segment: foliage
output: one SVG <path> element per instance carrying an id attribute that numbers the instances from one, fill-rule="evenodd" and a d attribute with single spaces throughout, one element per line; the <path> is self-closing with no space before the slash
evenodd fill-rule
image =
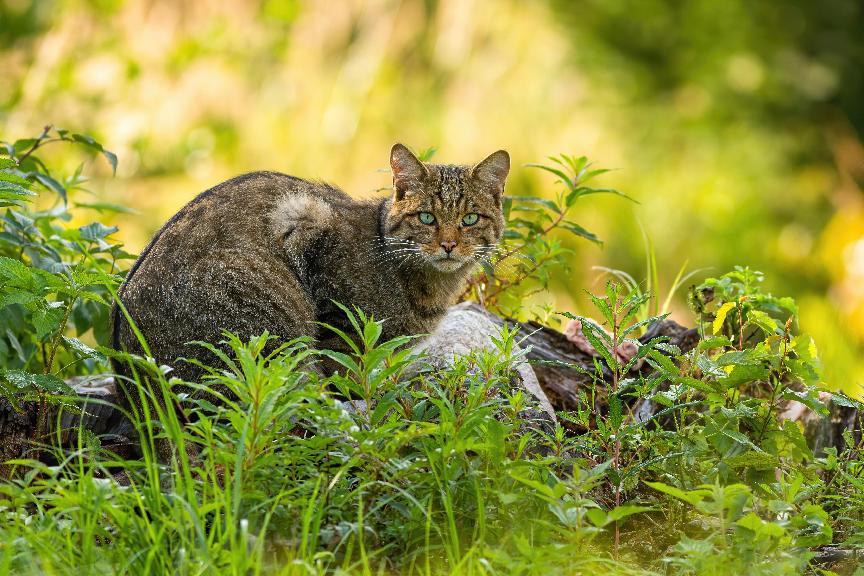
<path id="1" fill-rule="evenodd" d="M 391 563 L 410 572 L 496 570 L 542 573 L 545 568 L 582 566 L 587 572 L 611 562 L 587 551 L 604 525 L 640 511 L 637 507 L 603 510 L 588 494 L 602 476 L 598 471 L 569 474 L 557 463 L 536 453 L 541 437 L 521 429 L 528 424 L 512 408 L 522 402 L 510 388 L 510 363 L 501 361 L 516 334 L 503 335 L 498 349 L 464 357 L 452 368 L 425 375 L 406 386 L 388 378 L 381 379 L 375 403 L 354 407 L 334 399 L 331 389 L 344 383 L 342 375 L 324 378 L 302 365 L 314 354 L 302 341 L 289 342 L 266 354 L 267 333 L 246 343 L 226 333 L 230 356 L 214 348 L 224 365 L 212 368 L 202 384 L 210 392 L 222 388 L 234 396 L 192 400 L 199 418 L 183 433 L 185 442 L 200 447 L 200 462 L 179 462 L 177 471 L 155 464 L 148 449 L 143 463 L 106 461 L 86 447 L 66 458 L 63 466 L 48 468 L 34 461 L 19 462 L 28 472 L 0 486 L 7 501 L 2 529 L 5 542 L 0 563 L 13 570 L 61 571 L 83 568 L 123 573 L 210 572 L 246 573 L 270 567 L 287 573 L 373 570 Z M 377 358 L 393 359 L 393 342 L 377 342 L 381 322 L 349 312 L 367 346 L 349 356 L 352 366 L 381 366 Z M 107 464 L 125 470 L 133 483 L 126 489 L 102 479 Z M 27 512 L 24 502 L 51 499 L 49 514 Z M 580 557 L 560 549 L 563 543 L 587 547 Z M 142 360 L 141 371 L 155 372 L 158 368 Z M 160 489 L 167 477 L 173 486 L 169 493 Z M 137 422 L 141 434 L 149 434 L 145 422 Z M 537 524 L 525 525 L 524 518 L 534 518 Z"/>
<path id="2" fill-rule="evenodd" d="M 91 344 L 107 344 L 108 316 L 112 289 L 120 282 L 118 262 L 131 257 L 118 246 L 107 238 L 118 229 L 94 222 L 71 229 L 65 225 L 72 217 L 69 201 L 70 192 L 82 189 L 85 182 L 82 162 L 70 177 L 61 178 L 52 173 L 37 154 L 46 145 L 60 142 L 100 153 L 116 168 L 117 157 L 88 136 L 46 126 L 39 137 L 0 143 L 5 156 L 0 157 L 0 258 L 0 393 L 15 405 L 22 400 L 39 400 L 42 405 L 58 401 L 72 392 L 61 377 L 106 369 L 105 358 Z M 36 198 L 33 185 L 54 195 L 54 202 L 45 201 L 44 194 L 39 197 L 41 206 L 33 205 Z M 110 205 L 80 205 L 103 210 L 117 210 Z M 45 430 L 41 428 L 35 436 L 40 437 Z M 90 345 L 80 338 L 86 335 Z"/>
<path id="3" fill-rule="evenodd" d="M 780 423 L 777 406 L 755 380 L 724 380 L 716 375 L 688 376 L 688 366 L 738 351 L 707 333 L 696 350 L 682 355 L 658 339 L 636 346 L 648 369 L 637 378 L 595 382 L 593 421 L 591 407 L 563 416 L 562 423 L 583 425 L 579 432 L 526 419 L 525 400 L 510 384 L 517 332 L 504 330 L 494 350 L 469 354 L 447 369 L 422 369 L 407 378 L 406 364 L 423 361 L 402 351 L 401 342 L 379 342 L 381 322 L 345 308 L 357 334 L 344 336 L 357 348 L 338 357 L 346 372 L 323 378 L 309 363 L 335 354 L 311 349 L 303 339 L 268 348 L 268 334 L 244 342 L 226 332 L 224 349 L 208 346 L 221 360 L 196 387 L 207 393 L 176 401 L 197 416 L 186 428 L 170 424 L 164 433 L 198 449 L 191 461 L 183 449 L 172 465 L 156 462 L 148 449 L 143 462 L 109 459 L 82 436 L 74 453 L 55 455 L 63 464 L 52 468 L 34 461 L 18 461 L 22 474 L 0 485 L 4 499 L 0 564 L 13 571 L 78 572 L 81 568 L 122 573 L 292 573 L 370 572 L 386 569 L 412 574 L 493 572 L 527 574 L 664 571 L 674 574 L 799 574 L 809 568 L 814 548 L 833 541 L 835 533 L 850 533 L 845 545 L 857 546 L 852 517 L 860 519 L 862 507 L 837 510 L 838 488 L 853 490 L 858 457 L 813 459 L 790 426 Z M 596 302 L 611 335 L 598 324 L 583 324 L 607 369 L 620 375 L 629 373 L 612 353 L 639 324 L 629 322 L 641 301 L 612 282 Z M 661 409 L 644 422 L 634 416 L 632 399 L 660 402 Z M 766 365 L 812 362 L 790 347 L 785 355 L 776 349 Z M 146 446 L 160 432 L 133 415 Z M 367 393 L 363 401 L 338 401 L 334 389 Z M 775 376 L 790 385 L 809 387 L 790 368 Z M 105 479 L 120 469 L 132 480 L 127 488 Z M 157 375 L 160 368 L 140 358 L 139 371 Z M 161 380 L 168 391 L 182 382 Z M 751 340 L 755 350 L 769 338 Z"/>
<path id="4" fill-rule="evenodd" d="M 631 339 L 632 357 L 619 354 L 627 336 L 640 329 L 637 313 L 647 297 L 640 292 L 626 292 L 612 280 L 603 296 L 592 296 L 603 324 L 584 317 L 568 316 L 581 322 L 582 332 L 597 351 L 598 369 L 591 389 L 580 392 L 581 405 L 561 418 L 578 433 L 570 439 L 561 431 L 558 442 L 582 455 L 588 466 L 606 462 L 607 498 L 598 500 L 606 505 L 641 502 L 663 513 L 665 538 L 651 543 L 654 548 L 668 546 L 663 562 L 676 574 L 795 574 L 807 570 L 812 548 L 832 543 L 836 531 L 845 532 L 860 524 L 862 508 L 855 506 L 832 516 L 840 497 L 825 489 L 838 482 L 852 490 L 861 455 L 860 437 L 848 433 L 848 447 L 841 460 L 829 449 L 827 458 L 815 458 L 798 422 L 781 416 L 787 407 L 798 403 L 823 416 L 829 412 L 817 387 L 820 382 L 818 357 L 811 337 L 794 331 L 795 302 L 762 292 L 762 275 L 744 267 L 717 278 L 709 278 L 692 290 L 692 302 L 703 327 L 698 344 L 686 354 L 658 338 L 643 342 Z M 623 362 L 645 364 L 637 377 L 620 380 Z M 860 409 L 862 405 L 844 396 L 829 395 L 835 404 Z M 643 491 L 649 486 L 668 498 L 659 501 Z M 598 376 L 604 371 L 611 376 L 608 381 Z M 689 504 L 683 511 L 675 500 Z M 654 407 L 643 417 L 645 406 Z M 638 535 L 624 534 L 623 541 Z"/>
<path id="5" fill-rule="evenodd" d="M 549 157 L 551 164 L 529 164 L 528 166 L 553 174 L 564 187 L 553 200 L 529 195 L 507 195 L 502 202 L 507 226 L 501 243 L 492 256 L 482 262 L 482 272 L 469 282 L 468 292 L 490 310 L 509 313 L 512 317 L 526 297 L 548 290 L 553 271 L 567 272 L 566 262 L 571 250 L 565 247 L 555 233 L 559 231 L 600 244 L 601 240 L 569 217 L 580 198 L 599 194 L 610 194 L 628 197 L 613 188 L 597 188 L 587 185 L 592 179 L 607 172 L 607 169 L 593 169 L 586 156 L 578 157 L 562 154 L 557 157 Z"/>
<path id="6" fill-rule="evenodd" d="M 222 344 L 199 342 L 219 359 L 199 382 L 180 382 L 150 359 L 130 357 L 137 382 L 146 377 L 155 390 L 137 386 L 142 402 L 129 415 L 141 445 L 142 460 L 124 460 L 106 451 L 90 431 L 73 427 L 73 445 L 50 444 L 44 417 L 36 436 L 43 449 L 5 464 L 8 476 L 0 485 L 0 573 L 221 573 L 592 574 L 800 574 L 818 569 L 816 553 L 829 543 L 864 550 L 861 422 L 845 434 L 845 449 L 812 450 L 797 421 L 782 417 L 788 406 L 803 404 L 814 414 L 827 414 L 826 399 L 848 411 L 864 407 L 845 395 L 820 393 L 821 369 L 814 340 L 798 330 L 796 302 L 764 291 L 762 274 L 744 267 L 692 287 L 689 298 L 699 327 L 694 348 L 685 351 L 664 338 L 646 337 L 665 315 L 652 315 L 651 294 L 616 273 L 602 294 L 589 294 L 598 318 L 568 313 L 597 354 L 577 407 L 553 423 L 537 418 L 532 399 L 513 385 L 515 365 L 526 357 L 519 332 L 506 326 L 494 340 L 495 348 L 455 358 L 451 367 L 432 367 L 408 348 L 410 337 L 381 342 L 383 320 L 344 306 L 353 334 L 338 332 L 350 353 L 313 349 L 306 338 L 275 344 L 267 332 L 246 342 L 226 332 Z M 98 223 L 69 229 L 68 195 L 59 195 L 48 210 L 35 210 L 32 183 L 55 195 L 51 180 L 68 192 L 81 184 L 80 170 L 71 178 L 57 179 L 33 153 L 50 141 L 72 141 L 104 154 L 100 145 L 69 133 L 47 130 L 41 138 L 9 145 L 0 176 L 6 212 L 0 244 L 3 306 L 19 320 L 6 326 L 5 350 L 2 397 L 17 408 L 34 399 L 41 408 L 70 394 L 63 377 L 104 369 L 105 308 L 122 276 L 117 263 L 128 256 L 106 238 L 112 230 Z M 499 309 L 545 283 L 559 261 L 548 233 L 556 229 L 591 238 L 567 213 L 580 196 L 609 192 L 584 186 L 591 174 L 586 160 L 562 156 L 556 166 L 543 166 L 565 180 L 566 189 L 557 203 L 527 200 L 507 213 L 517 233 L 508 244 L 534 257 L 513 279 L 490 275 L 474 292 Z M 157 460 L 156 442 L 165 437 L 178 449 L 169 462 Z M 326 361 L 341 368 L 327 377 L 315 365 Z M 26 217 L 30 227 L 12 227 Z"/>

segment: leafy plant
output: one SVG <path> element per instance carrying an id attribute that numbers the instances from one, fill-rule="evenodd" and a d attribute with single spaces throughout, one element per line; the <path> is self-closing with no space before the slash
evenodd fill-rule
<path id="1" fill-rule="evenodd" d="M 635 381 L 625 378 L 633 367 L 647 357 L 651 357 L 660 362 L 669 362 L 660 350 L 662 339 L 654 339 L 644 344 L 632 338 L 642 327 L 662 320 L 662 316 L 647 318 L 640 321 L 636 318 L 649 296 L 639 291 L 627 291 L 622 285 L 614 281 L 608 281 L 604 296 L 590 295 L 591 300 L 603 319 L 602 326 L 590 318 L 564 313 L 566 317 L 579 323 L 582 334 L 595 350 L 603 365 L 596 361 L 595 387 L 605 368 L 611 373 L 611 386 L 603 393 L 608 409 L 607 417 L 594 419 L 594 428 L 586 445 L 593 452 L 598 450 L 606 454 L 611 464 L 610 477 L 613 487 L 615 507 L 620 507 L 624 480 L 626 476 L 622 473 L 622 434 L 631 431 L 632 416 L 624 413 L 624 394 Z M 585 411 L 578 411 L 577 422 L 588 423 L 585 417 L 591 409 L 587 405 Z M 615 528 L 615 548 L 616 554 L 620 543 L 620 532 L 616 521 Z"/>
<path id="2" fill-rule="evenodd" d="M 73 394 L 62 377 L 105 369 L 105 357 L 94 348 L 94 344 L 107 344 L 108 314 L 111 302 L 110 289 L 121 281 L 117 262 L 132 257 L 108 239 L 117 229 L 95 222 L 71 230 L 64 224 L 73 218 L 68 204 L 70 194 L 86 182 L 82 163 L 70 177 L 62 178 L 53 173 L 37 154 L 48 144 L 63 143 L 101 153 L 116 168 L 117 157 L 89 136 L 47 126 L 39 137 L 0 143 L 6 157 L 0 156 L 0 269 L 0 394 L 17 407 L 21 401 L 38 401 L 40 416 L 35 438 L 43 438 L 47 430 L 44 414 L 46 406 Z M 111 208 L 99 204 L 101 210 Z"/>
<path id="3" fill-rule="evenodd" d="M 629 199 L 626 195 L 612 188 L 598 188 L 588 185 L 591 180 L 609 170 L 595 169 L 585 156 L 579 157 L 562 154 L 557 157 L 549 157 L 551 164 L 529 164 L 528 166 L 553 174 L 564 187 L 553 200 L 525 195 L 509 195 L 504 197 L 503 208 L 507 224 L 502 242 L 494 254 L 482 262 L 482 272 L 472 279 L 467 292 L 488 308 L 495 311 L 516 310 L 525 298 L 548 288 L 552 272 L 557 268 L 566 273 L 566 257 L 570 252 L 555 235 L 559 231 L 600 244 L 600 239 L 570 218 L 570 213 L 580 199 L 596 194 L 613 194 Z"/>

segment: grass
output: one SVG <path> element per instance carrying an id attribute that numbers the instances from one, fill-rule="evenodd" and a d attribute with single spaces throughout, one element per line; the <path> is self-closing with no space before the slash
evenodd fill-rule
<path id="1" fill-rule="evenodd" d="M 589 553 L 596 532 L 579 523 L 567 529 L 556 525 L 547 504 L 580 487 L 573 479 L 561 479 L 565 463 L 534 454 L 542 437 L 519 429 L 529 423 L 505 416 L 515 400 L 509 387 L 509 365 L 478 356 L 463 359 L 452 368 L 407 385 L 388 379 L 370 402 L 368 412 L 349 412 L 332 396 L 333 381 L 299 367 L 312 352 L 299 340 L 265 355 L 266 334 L 247 343 L 228 337 L 234 356 L 225 356 L 225 366 L 211 370 L 206 383 L 223 385 L 234 397 L 217 406 L 205 400 L 193 401 L 197 421 L 182 429 L 177 418 L 162 416 L 163 427 L 132 413 L 142 440 L 143 460 L 119 461 L 100 451 L 97 441 L 80 430 L 76 450 L 53 449 L 57 465 L 19 460 L 17 475 L 1 484 L 0 564 L 6 572 L 49 574 L 114 573 L 230 574 L 387 573 L 427 574 L 512 572 L 541 573 L 557 563 L 589 572 L 602 567 L 628 573 L 627 564 L 615 562 L 599 551 Z M 154 459 L 153 440 L 161 435 L 201 448 L 197 462 L 178 449 L 173 462 L 165 466 Z M 366 376 L 387 370 L 393 354 L 381 356 L 374 341 L 358 364 L 373 356 L 373 365 L 364 367 Z M 585 557 L 562 552 L 561 545 L 579 542 Z M 128 486 L 120 486 L 110 478 L 122 470 L 132 479 Z"/>
<path id="2" fill-rule="evenodd" d="M 684 461 L 669 452 L 713 439 L 704 431 L 720 420 L 709 411 L 675 431 L 629 423 L 619 414 L 598 415 L 596 430 L 577 435 L 527 417 L 525 396 L 511 387 L 513 345 L 519 335 L 505 329 L 495 350 L 459 358 L 453 366 L 403 380 L 400 368 L 423 360 L 378 339 L 380 321 L 357 314 L 356 354 L 340 359 L 353 368 L 326 378 L 308 367 L 319 354 L 299 339 L 269 351 L 267 333 L 246 343 L 226 333 L 229 355 L 218 350 L 222 365 L 210 368 L 199 386 L 220 395 L 178 399 L 188 414 L 179 419 L 171 401 L 157 424 L 143 413 L 130 413 L 141 439 L 143 459 L 119 460 L 100 448 L 98 439 L 79 428 L 74 447 L 45 446 L 57 464 L 20 459 L 12 477 L 0 483 L 0 573 L 33 574 L 597 574 L 721 574 L 793 574 L 806 572 L 813 547 L 830 541 L 835 519 L 816 502 L 817 479 L 802 476 L 819 460 L 777 456 L 791 465 L 774 484 L 744 483 L 713 473 L 714 481 L 701 488 L 694 482 L 711 477 L 709 453 L 692 448 Z M 157 462 L 153 443 L 161 436 L 198 449 L 194 459 L 180 448 L 170 463 Z M 173 384 L 155 366 L 139 359 L 135 366 L 160 384 L 157 392 L 171 396 Z M 367 410 L 348 410 L 333 390 L 365 392 Z M 121 471 L 130 478 L 126 487 L 111 479 Z"/>

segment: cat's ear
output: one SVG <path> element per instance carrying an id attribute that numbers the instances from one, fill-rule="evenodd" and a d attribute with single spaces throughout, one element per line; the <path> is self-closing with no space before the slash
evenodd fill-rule
<path id="1" fill-rule="evenodd" d="M 500 198 L 503 192 L 505 181 L 510 169 L 510 155 L 504 150 L 500 150 L 491 154 L 471 168 L 471 174 L 472 178 L 479 182 L 487 189 L 491 191 L 496 198 Z"/>
<path id="2" fill-rule="evenodd" d="M 404 145 L 397 143 L 391 148 L 390 161 L 393 178 L 393 183 L 395 191 L 395 200 L 399 201 L 404 198 L 405 194 L 415 190 L 422 184 L 428 175 L 428 171 L 425 165 Z"/>

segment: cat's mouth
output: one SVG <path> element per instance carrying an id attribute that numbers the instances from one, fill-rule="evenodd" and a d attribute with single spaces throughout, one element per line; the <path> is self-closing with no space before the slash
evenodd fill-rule
<path id="1" fill-rule="evenodd" d="M 464 259 L 449 253 L 448 255 L 437 256 L 430 259 L 433 266 L 440 271 L 449 272 L 454 272 L 463 267 L 467 263 Z"/>

